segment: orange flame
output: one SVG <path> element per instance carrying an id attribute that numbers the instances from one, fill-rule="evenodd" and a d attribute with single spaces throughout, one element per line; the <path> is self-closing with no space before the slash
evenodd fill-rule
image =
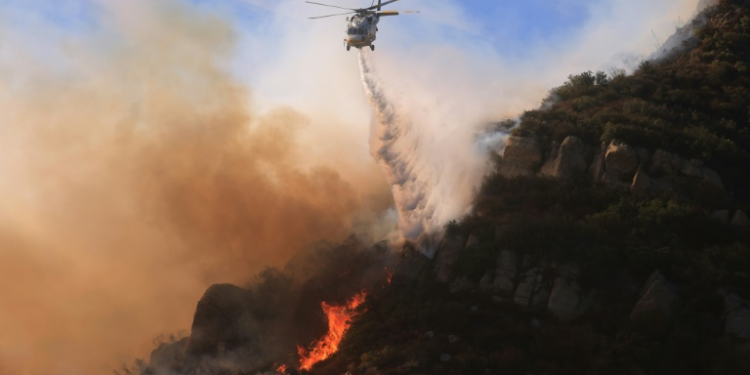
<path id="1" fill-rule="evenodd" d="M 351 320 L 357 313 L 356 309 L 365 301 L 366 296 L 366 292 L 362 291 L 353 297 L 345 304 L 341 306 L 331 306 L 324 302 L 321 304 L 322 308 L 328 319 L 328 323 L 329 329 L 327 334 L 315 343 L 309 350 L 300 346 L 298 348 L 298 353 L 300 357 L 300 369 L 305 370 L 310 370 L 315 364 L 328 358 L 333 354 L 338 351 L 338 347 L 344 335 L 351 325 Z"/>
<path id="2" fill-rule="evenodd" d="M 284 374 L 288 368 L 286 365 L 280 365 L 276 370 L 276 372 L 280 374 Z"/>

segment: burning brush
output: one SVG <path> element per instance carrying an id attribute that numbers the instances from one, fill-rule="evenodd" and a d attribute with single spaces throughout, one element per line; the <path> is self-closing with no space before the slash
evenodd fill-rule
<path id="1" fill-rule="evenodd" d="M 298 347 L 298 353 L 300 357 L 300 370 L 309 371 L 316 364 L 329 358 L 338 351 L 339 345 L 342 339 L 350 327 L 352 319 L 362 312 L 357 309 L 365 302 L 367 294 L 364 290 L 354 296 L 343 305 L 330 305 L 325 302 L 321 303 L 322 308 L 328 320 L 328 331 L 323 337 L 316 341 L 306 348 L 301 346 Z M 287 375 L 297 374 L 296 370 L 285 365 L 281 365 L 276 371 L 280 374 Z"/>

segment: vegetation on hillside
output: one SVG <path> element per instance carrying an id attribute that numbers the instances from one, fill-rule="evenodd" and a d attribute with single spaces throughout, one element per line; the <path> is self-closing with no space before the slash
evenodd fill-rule
<path id="1" fill-rule="evenodd" d="M 552 141 L 561 141 L 568 135 L 577 135 L 592 145 L 618 139 L 635 146 L 645 147 L 653 150 L 659 148 L 679 153 L 689 158 L 702 159 L 723 175 L 730 185 L 740 187 L 750 186 L 747 167 L 750 163 L 750 47 L 750 12 L 745 1 L 724 1 L 707 12 L 708 22 L 696 33 L 697 45 L 684 52 L 675 53 L 659 61 L 642 63 L 639 69 L 632 75 L 585 72 L 570 76 L 566 84 L 551 91 L 542 108 L 524 113 L 520 126 L 514 132 L 519 135 L 533 134 L 539 138 L 543 147 L 549 148 Z M 748 198 L 748 189 L 738 189 L 733 192 Z"/>

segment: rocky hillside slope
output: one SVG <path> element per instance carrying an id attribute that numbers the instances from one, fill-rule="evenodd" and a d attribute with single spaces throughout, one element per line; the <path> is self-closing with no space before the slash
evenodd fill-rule
<path id="1" fill-rule="evenodd" d="M 456 374 L 480 373 L 501 374 L 729 374 L 750 372 L 750 218 L 750 47 L 750 3 L 737 1 L 720 1 L 697 18 L 696 33 L 669 57 L 643 64 L 633 75 L 583 72 L 551 92 L 541 109 L 525 112 L 497 161 L 497 173 L 487 179 L 471 216 L 450 225 L 434 261 L 406 250 L 387 299 L 370 301 L 367 312 L 353 325 L 338 357 L 316 369 L 319 373 Z"/>

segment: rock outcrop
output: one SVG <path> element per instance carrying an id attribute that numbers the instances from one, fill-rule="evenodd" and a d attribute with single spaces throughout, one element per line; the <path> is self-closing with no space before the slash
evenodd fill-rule
<path id="1" fill-rule="evenodd" d="M 725 325 L 725 333 L 744 339 L 750 339 L 750 309 L 746 308 L 740 308 L 729 313 L 726 318 Z"/>
<path id="2" fill-rule="evenodd" d="M 550 295 L 547 307 L 553 315 L 554 315 L 560 320 L 564 322 L 570 321 L 578 317 L 585 312 L 586 308 L 580 285 L 576 282 L 566 277 L 559 277 L 554 281 L 554 286 Z"/>
<path id="3" fill-rule="evenodd" d="M 605 164 L 604 157 L 607 147 L 606 143 L 602 142 L 600 146 L 599 150 L 594 157 L 593 162 L 589 168 L 589 172 L 593 183 L 595 184 L 599 183 L 602 179 L 605 171 Z"/>
<path id="4" fill-rule="evenodd" d="M 494 282 L 493 283 L 493 289 L 499 292 L 508 293 L 512 293 L 514 289 L 514 281 L 517 275 L 519 264 L 519 258 L 516 253 L 504 250 L 499 253 L 497 260 Z"/>
<path id="5" fill-rule="evenodd" d="M 731 225 L 737 227 L 750 227 L 750 219 L 745 212 L 741 210 L 737 210 L 732 218 L 730 222 Z"/>
<path id="6" fill-rule="evenodd" d="M 573 136 L 568 136 L 560 146 L 558 151 L 552 153 L 555 157 L 550 157 L 542 171 L 543 175 L 556 178 L 562 181 L 568 182 L 584 175 L 588 167 L 586 160 L 589 148 L 580 138 Z"/>
<path id="7" fill-rule="evenodd" d="M 687 176 L 696 178 L 703 179 L 705 175 L 704 172 L 704 165 L 703 161 L 696 159 L 691 159 L 691 160 L 684 162 L 681 169 L 681 173 Z"/>
<path id="8" fill-rule="evenodd" d="M 728 210 L 717 210 L 709 214 L 710 219 L 719 221 L 725 224 L 728 224 L 730 220 L 730 211 Z"/>
<path id="9" fill-rule="evenodd" d="M 542 157 L 537 140 L 534 138 L 512 136 L 508 138 L 498 169 L 498 173 L 507 178 L 512 178 L 520 176 L 529 176 L 534 174 L 535 170 L 542 161 Z"/>
<path id="10" fill-rule="evenodd" d="M 188 353 L 195 355 L 212 355 L 224 350 L 229 350 L 246 342 L 249 338 L 244 336 L 245 329 L 241 326 L 243 322 L 243 316 L 248 313 L 249 309 L 247 305 L 247 291 L 231 284 L 218 284 L 210 287 L 204 294 L 198 303 L 192 325 L 190 340 L 188 344 Z"/>
<path id="11" fill-rule="evenodd" d="M 538 175 L 557 179 L 562 182 L 571 182 L 588 173 L 594 184 L 603 183 L 606 187 L 624 190 L 629 189 L 636 194 L 647 194 L 660 192 L 673 193 L 679 191 L 678 187 L 684 183 L 686 178 L 698 179 L 720 190 L 724 190 L 724 185 L 720 176 L 715 170 L 708 168 L 702 160 L 696 159 L 685 160 L 679 155 L 658 149 L 652 154 L 646 148 L 636 148 L 615 139 L 608 144 L 602 143 L 592 162 L 588 163 L 592 149 L 576 136 L 569 136 L 560 144 L 553 141 L 549 155 L 542 163 Z M 503 159 L 499 164 L 499 173 L 507 178 L 531 175 L 542 160 L 536 138 L 511 137 L 505 150 Z"/>
<path id="12" fill-rule="evenodd" d="M 703 168 L 704 180 L 705 181 L 722 190 L 724 190 L 724 186 L 722 181 L 720 177 L 717 172 L 710 168 Z"/>
<path id="13" fill-rule="evenodd" d="M 564 263 L 556 267 L 559 275 L 555 280 L 551 291 L 546 302 L 546 308 L 556 317 L 561 321 L 566 322 L 573 320 L 585 313 L 588 308 L 588 302 L 584 296 L 581 287 L 578 282 L 581 272 L 581 267 L 575 263 Z"/>
<path id="14" fill-rule="evenodd" d="M 615 188 L 621 188 L 625 189 L 629 187 L 638 168 L 639 164 L 638 156 L 636 152 L 631 146 L 619 141 L 612 141 L 608 147 L 604 155 L 605 167 L 605 171 L 603 181 L 607 186 Z"/>
<path id="15" fill-rule="evenodd" d="M 531 268 L 524 275 L 524 277 L 516 289 L 514 296 L 514 302 L 519 305 L 524 306 L 530 306 L 534 295 L 540 290 L 542 279 L 542 275 L 539 268 Z"/>
<path id="16" fill-rule="evenodd" d="M 634 327 L 643 334 L 650 335 L 658 335 L 667 331 L 671 325 L 673 316 L 679 305 L 680 299 L 674 285 L 670 284 L 660 272 L 656 271 L 650 277 L 645 286 L 645 292 L 636 304 L 631 313 L 631 321 Z"/>
<path id="17" fill-rule="evenodd" d="M 418 251 L 413 249 L 408 249 L 401 254 L 401 258 L 395 268 L 391 283 L 395 285 L 408 285 L 419 281 L 423 279 L 427 272 L 426 271 L 429 265 L 430 261 L 425 255 Z"/>
<path id="18" fill-rule="evenodd" d="M 724 295 L 725 321 L 724 328 L 724 332 L 733 336 L 744 339 L 750 339 L 750 310 L 746 301 L 735 294 L 721 290 L 719 294 Z"/>
<path id="19" fill-rule="evenodd" d="M 451 283 L 450 288 L 451 293 L 460 293 L 469 291 L 473 290 L 476 286 L 470 279 L 464 276 L 459 278 L 455 279 L 453 283 Z"/>
<path id="20" fill-rule="evenodd" d="M 644 168 L 639 168 L 636 174 L 630 187 L 630 191 L 637 193 L 646 193 L 651 190 L 653 185 L 651 177 L 642 169 Z"/>
<path id="21" fill-rule="evenodd" d="M 669 175 L 676 175 L 682 168 L 683 160 L 679 155 L 673 154 L 660 149 L 657 149 L 654 153 L 651 159 L 650 173 Z"/>
<path id="22" fill-rule="evenodd" d="M 453 266 L 464 246 L 464 238 L 459 236 L 446 236 L 441 242 L 438 247 L 436 258 L 435 268 L 437 279 L 445 284 L 451 280 L 453 272 Z"/>

